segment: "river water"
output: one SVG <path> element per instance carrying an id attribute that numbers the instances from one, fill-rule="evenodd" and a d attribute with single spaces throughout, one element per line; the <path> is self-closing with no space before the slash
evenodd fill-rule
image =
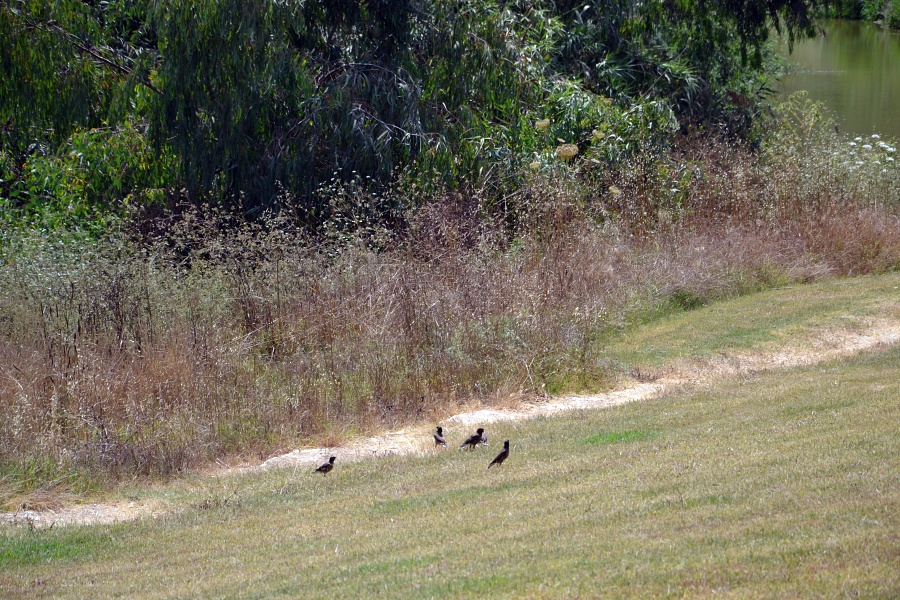
<path id="1" fill-rule="evenodd" d="M 811 99 L 823 101 L 835 115 L 842 132 L 861 135 L 877 134 L 900 141 L 900 33 L 880 28 L 870 23 L 855 21 L 830 20 L 817 23 L 822 30 L 816 38 L 800 41 L 794 44 L 793 52 L 788 55 L 788 44 L 784 40 L 779 47 L 791 66 L 776 88 L 782 93 L 790 93 L 800 90 L 807 90 Z"/>

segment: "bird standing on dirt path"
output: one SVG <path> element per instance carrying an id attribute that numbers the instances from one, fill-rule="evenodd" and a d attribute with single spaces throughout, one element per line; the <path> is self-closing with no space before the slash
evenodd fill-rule
<path id="1" fill-rule="evenodd" d="M 441 445 L 445 447 L 447 446 L 446 442 L 443 436 L 442 427 L 438 426 L 435 433 L 433 435 L 435 446 Z"/>
<path id="2" fill-rule="evenodd" d="M 328 462 L 325 463 L 315 469 L 315 472 L 321 472 L 325 477 L 334 467 L 334 462 L 337 458 L 335 456 L 331 456 Z"/>
<path id="3" fill-rule="evenodd" d="M 478 444 L 482 442 L 484 432 L 484 428 L 478 428 L 474 434 L 468 438 L 460 445 L 460 449 L 465 448 L 467 445 L 470 449 L 474 449 Z"/>
<path id="4" fill-rule="evenodd" d="M 494 464 L 501 465 L 508 458 L 509 454 L 509 440 L 505 440 L 503 449 L 494 459 L 489 465 L 488 468 L 489 470 Z"/>

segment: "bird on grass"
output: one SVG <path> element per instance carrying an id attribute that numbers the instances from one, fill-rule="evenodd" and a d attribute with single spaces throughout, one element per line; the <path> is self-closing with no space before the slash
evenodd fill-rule
<path id="1" fill-rule="evenodd" d="M 325 477 L 334 467 L 334 462 L 337 458 L 335 456 L 331 456 L 328 461 L 315 469 L 315 472 L 321 472 Z"/>
<path id="2" fill-rule="evenodd" d="M 474 449 L 484 438 L 486 441 L 486 436 L 484 436 L 484 428 L 478 428 L 474 434 L 468 438 L 460 445 L 460 450 L 468 446 L 469 449 Z"/>
<path id="3" fill-rule="evenodd" d="M 438 426 L 435 433 L 433 435 L 434 441 L 436 446 L 440 445 L 446 447 L 447 445 L 443 435 L 442 427 Z"/>
<path id="4" fill-rule="evenodd" d="M 494 459 L 489 465 L 488 468 L 489 469 L 494 465 L 501 465 L 508 458 L 509 454 L 509 440 L 505 440 L 503 449 Z"/>

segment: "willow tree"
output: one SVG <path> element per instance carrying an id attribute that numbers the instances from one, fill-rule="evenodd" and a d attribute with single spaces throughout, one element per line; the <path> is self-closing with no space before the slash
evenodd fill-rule
<path id="1" fill-rule="evenodd" d="M 107 202 L 112 195 L 126 196 L 132 188 L 149 185 L 149 178 L 134 168 L 132 151 L 143 146 L 133 121 L 140 121 L 140 107 L 160 95 L 149 79 L 147 65 L 155 62 L 154 40 L 142 37 L 143 3 L 136 0 L 117 0 L 99 3 L 87 3 L 75 0 L 0 0 L 0 134 L 0 197 L 9 206 L 39 208 L 45 203 L 88 207 L 98 202 Z M 88 164 L 85 155 L 107 164 Z M 74 173 L 75 181 L 65 181 L 67 172 Z M 146 153 L 141 158 L 145 166 L 151 162 Z M 122 132 L 127 139 L 111 141 Z"/>
<path id="2" fill-rule="evenodd" d="M 548 0 L 566 30 L 553 55 L 555 69 L 582 79 L 589 88 L 625 103 L 639 97 L 667 98 L 680 116 L 703 121 L 717 120 L 729 101 L 759 91 L 766 69 L 765 60 L 770 49 L 767 43 L 772 30 L 786 33 L 790 41 L 813 33 L 812 13 L 821 0 L 596 0 L 590 1 Z"/>
<path id="3" fill-rule="evenodd" d="M 321 183 L 335 174 L 382 180 L 417 153 L 421 136 L 418 85 L 403 67 L 411 6 L 404 2 L 325 1 L 298 3 L 278 3 L 267 0 L 174 1 L 157 4 L 149 22 L 158 37 L 160 61 L 154 80 L 163 96 L 154 107 L 152 129 L 157 145 L 170 147 L 180 159 L 180 174 L 188 190 L 197 195 L 210 194 L 238 204 L 246 213 L 274 205 L 280 190 L 287 190 L 315 212 L 314 192 Z"/>
<path id="4" fill-rule="evenodd" d="M 284 197 L 315 225 L 329 205 L 319 192 L 331 181 L 356 182 L 376 191 L 401 175 L 421 181 L 436 177 L 449 187 L 489 178 L 515 185 L 514 175 L 545 140 L 531 125 L 545 116 L 553 117 L 556 135 L 571 142 L 587 136 L 607 114 L 622 118 L 631 107 L 653 102 L 663 116 L 671 111 L 702 123 L 717 122 L 735 102 L 752 94 L 764 64 L 770 27 L 785 28 L 790 38 L 810 30 L 810 11 L 820 0 L 351 0 L 113 0 L 96 4 L 71 0 L 0 0 L 0 157 L 6 194 L 10 181 L 29 177 L 22 165 L 37 152 L 67 157 L 83 142 L 102 146 L 106 129 L 129 136 L 122 149 L 140 156 L 108 159 L 132 172 L 149 168 L 144 143 L 150 141 L 163 174 L 133 177 L 101 192 L 128 195 L 128 186 L 164 186 L 170 195 L 227 204 L 249 215 L 280 204 Z M 78 192 L 90 201 L 107 184 L 100 180 Z M 640 138 L 651 130 L 647 127 L 622 128 L 624 134 Z"/>

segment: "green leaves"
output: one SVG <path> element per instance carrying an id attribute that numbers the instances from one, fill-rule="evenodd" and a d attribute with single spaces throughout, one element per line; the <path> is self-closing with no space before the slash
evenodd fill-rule
<path id="1" fill-rule="evenodd" d="M 737 3 L 694 0 L 637 2 L 630 0 L 500 2 L 496 0 L 311 0 L 303 3 L 268 0 L 114 0 L 93 6 L 76 0 L 0 2 L 0 36 L 11 41 L 0 50 L 0 139 L 4 173 L 0 189 L 7 199 L 22 191 L 28 165 L 42 162 L 67 163 L 68 146 L 105 128 L 137 131 L 142 143 L 119 146 L 106 164 L 93 163 L 110 184 L 80 186 L 78 168 L 61 187 L 79 191 L 85 204 L 108 208 L 124 197 L 141 198 L 140 185 L 159 186 L 197 202 L 211 200 L 251 215 L 282 206 L 286 197 L 317 228 L 329 209 L 320 192 L 331 179 L 366 182 L 366 193 L 376 193 L 400 179 L 417 182 L 423 188 L 478 188 L 499 199 L 521 183 L 523 167 L 561 140 L 599 150 L 576 158 L 613 161 L 639 147 L 664 148 L 679 122 L 722 123 L 741 136 L 751 128 L 770 26 L 784 28 L 792 38 L 809 29 L 809 10 L 818 0 L 755 0 Z M 152 175 L 134 177 L 130 165 L 147 163 L 148 150 L 158 161 Z M 548 134 L 538 135 L 533 122 L 547 118 L 553 123 Z"/>

